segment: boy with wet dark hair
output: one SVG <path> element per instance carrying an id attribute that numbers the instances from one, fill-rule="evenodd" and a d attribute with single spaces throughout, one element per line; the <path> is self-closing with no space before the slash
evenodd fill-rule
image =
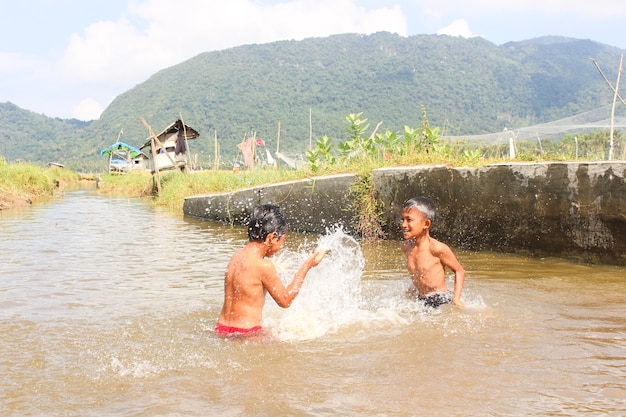
<path id="1" fill-rule="evenodd" d="M 285 308 L 289 307 L 299 292 L 309 270 L 319 264 L 325 256 L 326 251 L 317 251 L 304 261 L 289 285 L 285 287 L 279 277 L 274 264 L 268 259 L 278 252 L 285 242 L 287 230 L 287 223 L 278 206 L 266 204 L 254 208 L 248 227 L 249 242 L 233 255 L 227 267 L 224 285 L 224 303 L 214 332 L 223 337 L 257 335 L 262 332 L 262 314 L 266 291 L 279 306 Z"/>
<path id="2" fill-rule="evenodd" d="M 428 307 L 437 307 L 443 304 L 452 303 L 459 306 L 464 306 L 461 296 L 465 275 L 464 269 L 448 246 L 430 236 L 430 230 L 435 214 L 435 205 L 431 200 L 425 197 L 416 197 L 406 201 L 403 207 L 401 222 L 401 229 L 405 240 L 402 245 L 402 249 L 406 256 L 408 270 L 412 280 L 412 285 L 408 291 L 411 295 L 417 293 L 418 299 L 423 301 Z M 447 289 L 445 271 L 447 267 L 455 273 L 455 281 L 453 295 Z"/>

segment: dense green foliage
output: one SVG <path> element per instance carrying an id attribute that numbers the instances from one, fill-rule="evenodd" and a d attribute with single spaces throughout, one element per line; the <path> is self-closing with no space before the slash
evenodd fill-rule
<path id="1" fill-rule="evenodd" d="M 500 131 L 506 126 L 526 126 L 567 116 L 612 102 L 612 94 L 589 59 L 604 63 L 606 76 L 614 80 L 621 50 L 590 41 L 561 38 L 546 38 L 497 46 L 481 38 L 468 39 L 437 35 L 402 37 L 387 32 L 367 36 L 352 34 L 238 47 L 222 51 L 204 53 L 155 74 L 143 83 L 117 97 L 98 120 L 88 123 L 50 118 L 19 109 L 10 103 L 0 104 L 0 154 L 8 160 L 20 159 L 40 163 L 57 161 L 84 172 L 105 170 L 106 162 L 99 152 L 114 142 L 123 127 L 125 143 L 140 147 L 149 135 L 140 119 L 144 117 L 156 133 L 182 115 L 186 123 L 200 132 L 202 136 L 188 144 L 202 166 L 211 168 L 214 151 L 214 134 L 218 137 L 225 168 L 234 160 L 237 142 L 254 131 L 273 152 L 277 145 L 277 130 L 280 121 L 280 149 L 282 153 L 304 155 L 313 143 L 321 153 L 323 147 L 349 146 L 350 134 L 345 128 L 345 115 L 363 114 L 374 126 L 382 121 L 380 141 L 392 142 L 405 134 L 404 126 L 419 126 L 425 108 L 432 126 L 439 126 L 441 135 L 466 135 Z"/>
<path id="2" fill-rule="evenodd" d="M 84 157 L 93 157 L 94 152 L 94 143 L 83 139 L 84 132 L 89 123 L 76 120 L 64 120 L 56 118 L 50 118 L 43 115 L 24 110 L 10 103 L 0 104 L 0 156 L 9 161 L 24 161 L 43 164 L 50 162 L 56 162 L 69 165 L 75 163 L 77 159 Z"/>

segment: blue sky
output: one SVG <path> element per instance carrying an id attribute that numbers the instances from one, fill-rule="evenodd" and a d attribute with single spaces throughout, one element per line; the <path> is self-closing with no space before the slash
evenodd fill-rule
<path id="1" fill-rule="evenodd" d="M 4 18 L 0 30 L 0 102 L 10 102 L 22 108 L 53 117 L 95 120 L 115 97 L 142 82 L 159 70 L 179 63 L 203 52 L 224 49 L 243 44 L 265 43 L 279 40 L 326 36 L 339 33 L 372 33 L 386 30 L 405 36 L 421 34 L 446 34 L 465 37 L 480 36 L 498 45 L 549 35 L 588 39 L 626 50 L 626 1 L 620 0 L 279 0 L 0 0 L 0 13 Z M 616 66 L 620 63 L 601 63 L 602 67 Z"/>

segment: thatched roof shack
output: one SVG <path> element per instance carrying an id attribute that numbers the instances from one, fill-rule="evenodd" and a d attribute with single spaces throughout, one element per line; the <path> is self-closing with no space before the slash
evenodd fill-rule
<path id="1" fill-rule="evenodd" d="M 187 160 L 188 149 L 187 140 L 195 139 L 201 135 L 198 132 L 178 119 L 156 135 L 156 141 L 151 137 L 147 139 L 147 142 L 139 149 L 149 156 L 151 172 L 178 169 L 185 170 L 189 161 Z"/>

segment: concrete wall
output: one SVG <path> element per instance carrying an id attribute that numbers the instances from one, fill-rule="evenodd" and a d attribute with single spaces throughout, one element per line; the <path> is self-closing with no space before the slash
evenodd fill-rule
<path id="1" fill-rule="evenodd" d="M 390 238 L 399 237 L 397 221 L 403 202 L 414 196 L 423 195 L 433 199 L 438 207 L 432 234 L 453 246 L 477 250 L 492 250 L 573 258 L 589 262 L 602 262 L 626 264 L 626 190 L 625 179 L 626 162 L 593 162 L 589 163 L 550 163 L 500 164 L 474 168 L 449 168 L 441 165 L 382 169 L 375 171 L 373 177 L 379 199 L 387 203 L 384 219 Z"/>
<path id="2" fill-rule="evenodd" d="M 348 233 L 355 233 L 354 219 L 355 213 L 349 209 L 350 205 L 349 193 L 350 187 L 357 177 L 352 174 L 343 174 L 318 177 L 307 179 L 251 188 L 233 192 L 189 197 L 185 199 L 183 210 L 186 215 L 233 224 L 247 225 L 252 210 L 256 205 L 268 203 L 279 205 L 289 224 L 290 230 L 320 234 L 325 233 L 327 228 L 340 224 Z"/>
<path id="3" fill-rule="evenodd" d="M 626 208 L 625 161 L 613 162 L 497 164 L 476 168 L 452 168 L 442 165 L 383 168 L 372 173 L 376 197 L 384 203 L 383 228 L 390 239 L 400 239 L 399 220 L 404 200 L 421 195 L 431 198 L 437 204 L 437 214 L 432 231 L 433 235 L 452 246 L 476 250 L 491 250 L 539 256 L 558 256 L 590 262 L 602 262 L 626 265 Z M 328 226 L 340 222 L 350 233 L 355 233 L 355 213 L 350 208 L 349 188 L 357 178 L 353 175 L 345 174 L 258 187 L 231 193 L 190 197 L 185 200 L 184 211 L 187 215 L 236 224 L 245 224 L 253 205 L 270 202 L 282 206 L 292 230 L 323 234 Z"/>

